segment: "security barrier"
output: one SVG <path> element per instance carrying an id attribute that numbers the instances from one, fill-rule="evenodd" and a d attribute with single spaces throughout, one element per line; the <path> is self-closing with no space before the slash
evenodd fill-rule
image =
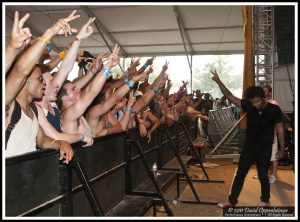
<path id="1" fill-rule="evenodd" d="M 218 144 L 222 139 L 236 123 L 238 120 L 238 114 L 233 110 L 236 108 L 231 107 L 227 107 L 217 110 L 210 110 L 209 113 L 209 117 L 212 121 L 211 120 L 208 124 L 208 133 L 214 145 Z M 238 128 L 235 128 L 234 130 L 228 138 L 224 141 L 224 145 L 237 145 L 237 140 Z"/>
<path id="2" fill-rule="evenodd" d="M 147 143 L 145 138 L 141 138 L 137 129 L 130 130 L 123 133 L 110 135 L 102 138 L 95 139 L 94 143 L 92 147 L 81 147 L 81 143 L 72 144 L 75 153 L 73 161 L 68 165 L 62 164 L 58 159 L 58 151 L 54 150 L 48 150 L 38 151 L 10 158 L 6 158 L 5 189 L 5 214 L 7 217 L 14 216 L 104 216 L 127 195 L 147 178 L 147 174 L 141 162 L 140 156 L 135 150 L 128 147 L 126 141 L 128 139 L 137 139 L 142 145 L 147 162 L 151 167 L 154 162 L 157 162 L 159 167 L 163 165 L 173 158 L 174 154 L 171 149 L 169 142 L 165 137 L 160 135 L 160 128 L 153 133 L 151 143 Z M 188 119 L 183 120 L 193 139 L 197 136 L 196 123 Z M 180 129 L 176 123 L 170 129 L 173 138 L 177 138 Z M 81 173 L 82 177 L 78 177 Z"/>

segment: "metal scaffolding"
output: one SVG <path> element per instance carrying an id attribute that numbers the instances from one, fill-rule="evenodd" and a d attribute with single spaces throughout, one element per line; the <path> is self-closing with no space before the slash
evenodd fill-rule
<path id="1" fill-rule="evenodd" d="M 265 6 L 262 5 L 258 6 L 253 6 L 253 44 L 255 63 L 255 81 L 256 85 L 262 85 L 265 83 L 272 85 L 274 65 L 274 45 L 275 47 L 274 40 L 274 23 L 273 19 L 274 11 L 273 6 Z"/>

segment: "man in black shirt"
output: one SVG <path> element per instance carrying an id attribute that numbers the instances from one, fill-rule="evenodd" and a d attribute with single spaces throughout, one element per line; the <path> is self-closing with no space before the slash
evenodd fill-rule
<path id="1" fill-rule="evenodd" d="M 245 143 L 239 160 L 238 169 L 231 189 L 231 193 L 228 198 L 228 202 L 218 204 L 219 207 L 233 207 L 238 202 L 237 200 L 243 186 L 244 180 L 253 162 L 255 161 L 257 165 L 257 170 L 261 185 L 261 206 L 269 206 L 270 190 L 270 185 L 268 177 L 268 169 L 271 157 L 272 149 L 272 145 L 274 137 L 274 126 L 276 129 L 280 145 L 280 148 L 276 155 L 278 159 L 282 158 L 284 154 L 285 144 L 285 138 L 284 133 L 282 113 L 279 107 L 265 101 L 265 95 L 263 89 L 257 86 L 248 87 L 244 93 L 245 99 L 236 98 L 225 86 L 221 81 L 216 71 L 210 71 L 213 75 L 212 79 L 216 82 L 224 95 L 228 100 L 247 113 L 247 129 Z"/>

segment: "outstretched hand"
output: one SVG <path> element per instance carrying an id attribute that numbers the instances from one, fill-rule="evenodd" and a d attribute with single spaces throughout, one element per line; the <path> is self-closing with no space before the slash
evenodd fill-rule
<path id="1" fill-rule="evenodd" d="M 19 18 L 19 12 L 17 11 L 16 10 L 15 14 L 13 26 L 11 34 L 11 38 L 9 42 L 9 45 L 13 48 L 17 50 L 21 49 L 27 45 L 30 41 L 30 38 L 32 35 L 29 28 L 23 28 L 24 24 L 30 16 L 30 15 L 28 12 L 20 21 Z"/>
<path id="2" fill-rule="evenodd" d="M 211 73 L 213 74 L 212 80 L 214 80 L 216 82 L 220 81 L 220 79 L 216 70 L 213 71 L 212 69 Z"/>
<path id="3" fill-rule="evenodd" d="M 110 68 L 111 68 L 115 66 L 119 63 L 119 58 L 120 46 L 119 48 L 118 44 L 116 44 L 112 53 L 108 56 L 108 60 L 107 64 L 109 67 Z"/>
<path id="4" fill-rule="evenodd" d="M 53 33 L 59 35 L 63 35 L 63 33 L 66 37 L 69 33 L 69 35 L 72 35 L 72 33 L 77 33 L 77 29 L 71 28 L 71 27 L 68 23 L 80 17 L 80 15 L 75 15 L 76 11 L 75 9 L 68 17 L 61 19 L 58 20 L 50 29 Z"/>
<path id="5" fill-rule="evenodd" d="M 153 64 L 153 60 L 157 57 L 155 56 L 151 57 L 153 58 L 147 60 L 146 63 L 148 65 L 152 65 Z"/>
<path id="6" fill-rule="evenodd" d="M 136 100 L 136 98 L 133 93 L 133 90 L 131 90 L 129 94 L 129 98 L 127 104 L 127 108 L 131 108 L 135 102 Z"/>
<path id="7" fill-rule="evenodd" d="M 168 66 L 169 62 L 167 60 L 165 64 L 165 65 L 162 66 L 163 73 L 164 72 L 168 69 Z"/>
<path id="8" fill-rule="evenodd" d="M 84 39 L 90 36 L 93 32 L 94 31 L 92 26 L 90 25 L 94 22 L 95 18 L 96 17 L 90 17 L 87 23 L 83 25 L 81 29 L 77 35 L 78 36 L 76 36 L 78 40 Z"/>

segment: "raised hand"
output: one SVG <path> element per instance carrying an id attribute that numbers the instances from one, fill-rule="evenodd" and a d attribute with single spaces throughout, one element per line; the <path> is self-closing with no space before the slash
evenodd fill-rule
<path id="1" fill-rule="evenodd" d="M 19 18 L 19 12 L 17 11 L 16 10 L 15 14 L 13 26 L 11 34 L 11 38 L 8 44 L 14 49 L 19 50 L 26 46 L 30 41 L 30 38 L 32 35 L 29 28 L 23 28 L 24 24 L 30 16 L 30 15 L 28 12 L 20 21 Z"/>
<path id="2" fill-rule="evenodd" d="M 147 73 L 150 74 L 153 72 L 153 66 L 151 65 L 148 70 Z"/>
<path id="3" fill-rule="evenodd" d="M 119 63 L 119 58 L 120 46 L 119 48 L 118 44 L 116 44 L 112 53 L 108 56 L 108 60 L 107 64 L 108 68 L 111 68 L 115 66 Z"/>
<path id="4" fill-rule="evenodd" d="M 129 70 L 132 71 L 138 66 L 140 65 L 140 62 L 141 58 L 139 57 L 136 61 L 133 57 L 131 60 L 130 67 L 129 65 Z"/>
<path id="5" fill-rule="evenodd" d="M 68 23 L 80 17 L 80 15 L 75 15 L 76 11 L 75 9 L 68 17 L 61 19 L 58 20 L 50 29 L 54 34 L 63 35 L 63 33 L 66 37 L 69 33 L 69 35 L 72 35 L 72 33 L 77 33 L 77 29 L 71 28 L 71 27 Z"/>
<path id="6" fill-rule="evenodd" d="M 162 66 L 162 70 L 165 72 L 168 68 L 168 66 L 169 62 L 167 60 L 165 64 L 165 65 Z"/>
<path id="7" fill-rule="evenodd" d="M 95 59 L 93 61 L 89 67 L 92 71 L 94 73 L 95 73 L 99 72 L 102 67 L 103 63 L 103 59 L 108 56 L 106 52 L 99 52 L 99 53 Z"/>
<path id="8" fill-rule="evenodd" d="M 220 79 L 216 70 L 210 72 L 213 74 L 212 80 L 214 80 L 216 82 L 220 81 Z"/>
<path id="9" fill-rule="evenodd" d="M 127 104 L 127 108 L 131 109 L 130 108 L 132 107 L 136 100 L 136 98 L 133 93 L 133 90 L 131 90 L 129 94 L 129 98 Z"/>
<path id="10" fill-rule="evenodd" d="M 93 32 L 94 31 L 92 26 L 90 25 L 94 22 L 95 18 L 96 17 L 90 17 L 88 21 L 85 25 L 83 25 L 81 29 L 77 35 L 78 36 L 76 36 L 78 40 L 84 39 L 90 36 Z"/>
<path id="11" fill-rule="evenodd" d="M 152 65 L 153 64 L 153 60 L 157 57 L 155 56 L 151 57 L 153 58 L 147 60 L 146 63 L 148 65 Z"/>

